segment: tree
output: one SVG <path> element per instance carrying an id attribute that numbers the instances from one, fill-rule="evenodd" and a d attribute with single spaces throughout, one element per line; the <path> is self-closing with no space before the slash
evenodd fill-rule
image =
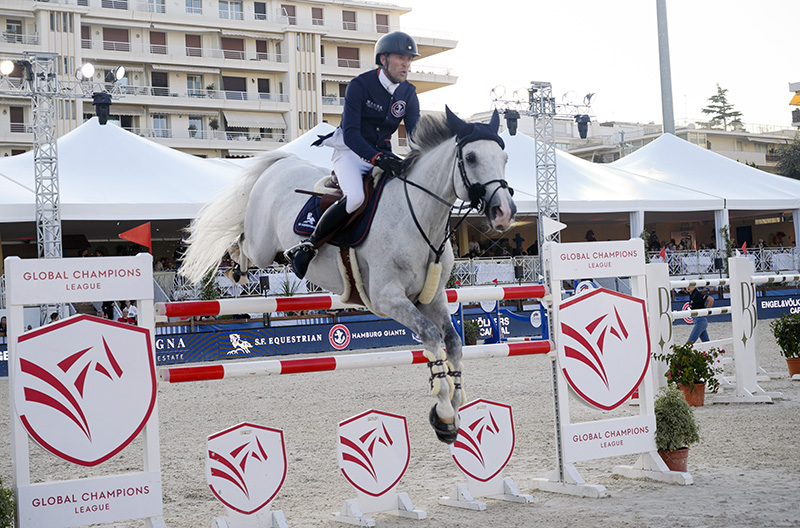
<path id="1" fill-rule="evenodd" d="M 795 136 L 794 140 L 790 144 L 778 146 L 777 153 L 778 158 L 776 168 L 779 174 L 788 177 L 796 179 L 800 179 L 800 136 Z"/>
<path id="2" fill-rule="evenodd" d="M 742 113 L 733 109 L 733 105 L 727 101 L 727 89 L 723 89 L 717 84 L 717 93 L 708 99 L 711 103 L 706 107 L 700 110 L 705 114 L 712 116 L 708 124 L 712 129 L 721 125 L 723 130 L 728 130 L 729 126 L 733 127 L 742 125 L 741 117 Z"/>

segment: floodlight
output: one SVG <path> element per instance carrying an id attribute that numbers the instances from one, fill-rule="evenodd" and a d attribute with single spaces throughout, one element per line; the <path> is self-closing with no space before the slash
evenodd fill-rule
<path id="1" fill-rule="evenodd" d="M 87 79 L 87 80 L 92 78 L 95 72 L 95 68 L 92 64 L 87 62 L 81 66 L 80 70 L 79 70 L 83 77 L 83 79 Z"/>
<path id="2" fill-rule="evenodd" d="M 595 93 L 589 93 L 585 95 L 584 100 L 584 104 L 589 105 L 591 104 L 591 100 L 595 95 Z"/>
<path id="3" fill-rule="evenodd" d="M 0 63 L 0 74 L 5 75 L 10 75 L 13 71 L 15 67 L 15 63 L 10 60 L 5 60 Z"/>

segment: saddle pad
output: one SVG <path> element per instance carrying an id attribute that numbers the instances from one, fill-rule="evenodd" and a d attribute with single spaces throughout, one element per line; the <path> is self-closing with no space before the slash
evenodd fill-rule
<path id="1" fill-rule="evenodd" d="M 380 178 L 376 186 L 375 191 L 361 216 L 347 228 L 334 235 L 328 242 L 336 246 L 357 247 L 363 243 L 367 236 L 375 213 L 376 207 L 388 178 L 384 176 Z M 322 198 L 318 196 L 311 196 L 298 215 L 294 223 L 294 233 L 302 237 L 307 237 L 311 235 L 321 214 L 320 204 Z"/>

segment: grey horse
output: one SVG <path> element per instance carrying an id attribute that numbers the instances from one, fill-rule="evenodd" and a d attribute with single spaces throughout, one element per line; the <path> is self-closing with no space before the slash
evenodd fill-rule
<path id="1" fill-rule="evenodd" d="M 358 286 L 366 305 L 374 312 L 398 321 L 420 337 L 431 371 L 431 392 L 439 399 L 428 416 L 440 440 L 449 443 L 455 442 L 459 425 L 458 410 L 464 402 L 461 386 L 462 342 L 452 324 L 444 288 L 452 269 L 454 258 L 448 235 L 451 205 L 464 202 L 484 213 L 492 229 L 500 233 L 510 228 L 517 210 L 504 175 L 507 158 L 502 140 L 497 134 L 500 119 L 495 111 L 489 124 L 467 123 L 446 109 L 446 116 L 423 115 L 410 141 L 412 151 L 403 163 L 403 173 L 386 183 L 367 239 L 355 251 L 353 261 L 361 276 Z M 227 251 L 243 271 L 253 264 L 261 268 L 271 265 L 279 253 L 296 244 L 299 238 L 293 231 L 293 221 L 308 198 L 294 189 L 312 189 L 317 181 L 329 175 L 327 171 L 291 154 L 276 151 L 263 155 L 236 183 L 224 190 L 215 201 L 205 206 L 190 226 L 189 246 L 179 272 L 195 284 L 207 277 Z M 337 264 L 338 248 L 324 244 L 309 268 L 305 279 L 333 293 L 342 294 L 346 287 Z"/>

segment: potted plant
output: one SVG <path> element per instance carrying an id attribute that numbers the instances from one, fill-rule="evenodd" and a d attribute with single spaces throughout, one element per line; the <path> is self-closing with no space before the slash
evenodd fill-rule
<path id="1" fill-rule="evenodd" d="M 655 441 L 660 456 L 672 471 L 686 471 L 689 445 L 699 441 L 699 430 L 694 418 L 693 412 L 679 390 L 673 385 L 669 385 L 660 390 L 654 402 L 656 425 Z"/>
<path id="2" fill-rule="evenodd" d="M 800 373 L 800 314 L 786 314 L 772 321 L 770 326 L 777 343 L 786 359 L 790 376 Z"/>
<path id="3" fill-rule="evenodd" d="M 219 126 L 219 122 L 217 118 L 218 117 L 212 117 L 209 121 L 208 125 L 210 129 L 214 131 L 218 130 Z"/>
<path id="4" fill-rule="evenodd" d="M 476 320 L 469 320 L 464 322 L 464 345 L 476 345 L 479 337 L 480 337 L 480 331 L 478 323 Z"/>
<path id="5" fill-rule="evenodd" d="M 683 392 L 688 403 L 693 406 L 703 406 L 704 394 L 706 388 L 715 393 L 719 388 L 719 382 L 717 376 L 723 370 L 715 364 L 719 356 L 725 353 L 724 349 L 712 348 L 707 351 L 695 349 L 693 343 L 687 343 L 682 345 L 672 345 L 672 353 L 658 354 L 653 355 L 656 360 L 663 361 L 668 364 L 668 369 L 665 375 L 669 384 L 678 385 Z"/>
<path id="6" fill-rule="evenodd" d="M 194 124 L 189 124 L 188 129 L 190 138 L 194 138 L 196 134 L 197 130 L 197 126 Z"/>

